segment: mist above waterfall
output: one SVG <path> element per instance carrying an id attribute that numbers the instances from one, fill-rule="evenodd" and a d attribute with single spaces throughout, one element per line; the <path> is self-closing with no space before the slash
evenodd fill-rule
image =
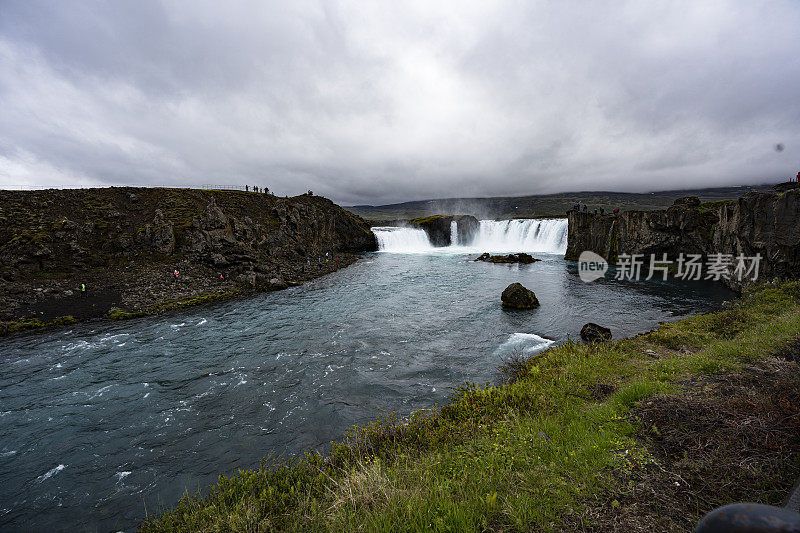
<path id="1" fill-rule="evenodd" d="M 558 254 L 562 255 L 566 252 L 567 238 L 567 219 L 516 219 L 514 220 L 481 220 L 477 231 L 470 242 L 459 242 L 457 231 L 451 225 L 451 243 L 458 243 L 445 247 L 433 247 L 424 230 L 404 227 L 376 227 L 372 228 L 377 237 L 380 251 L 391 253 L 464 253 L 486 252 L 501 253 L 520 252 Z"/>

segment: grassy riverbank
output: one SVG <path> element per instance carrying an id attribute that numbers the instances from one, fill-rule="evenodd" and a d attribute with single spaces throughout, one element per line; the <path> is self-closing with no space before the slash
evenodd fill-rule
<path id="1" fill-rule="evenodd" d="M 548 350 L 528 361 L 507 361 L 504 385 L 463 387 L 441 408 L 415 413 L 407 421 L 388 416 L 354 430 L 325 457 L 310 454 L 299 460 L 219 478 L 217 485 L 201 496 L 186 496 L 175 509 L 144 523 L 144 531 L 393 530 L 607 530 L 684 530 L 713 507 L 741 499 L 779 504 L 800 471 L 800 384 L 796 342 L 800 335 L 800 281 L 756 287 L 722 311 L 662 325 L 654 332 L 595 347 L 571 342 Z"/>

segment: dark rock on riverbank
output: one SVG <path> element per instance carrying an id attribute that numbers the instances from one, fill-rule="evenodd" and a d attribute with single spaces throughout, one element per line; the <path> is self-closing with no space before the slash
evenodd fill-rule
<path id="1" fill-rule="evenodd" d="M 519 283 L 512 283 L 503 292 L 501 296 L 502 306 L 518 309 L 530 309 L 539 307 L 540 303 L 534 293 Z"/>
<path id="2" fill-rule="evenodd" d="M 313 195 L 284 198 L 249 192 L 143 188 L 109 188 L 103 189 L 26 191 L 0 191 L 0 321 L 16 321 L 26 318 L 47 319 L 67 315 L 83 318 L 105 316 L 113 307 L 132 313 L 153 312 L 185 302 L 287 287 L 351 264 L 359 253 L 377 249 L 377 241 L 366 222 L 324 198 Z M 87 297 L 81 298 L 77 290 L 81 283 L 87 283 Z M 171 274 L 176 268 L 179 272 L 177 282 Z"/>
<path id="3" fill-rule="evenodd" d="M 753 192 L 735 200 L 701 203 L 695 198 L 678 199 L 670 209 L 655 211 L 623 211 L 617 216 L 595 216 L 589 213 L 574 211 L 568 213 L 569 224 L 567 260 L 577 260 L 581 251 L 590 250 L 615 263 L 621 254 L 643 254 L 648 261 L 650 254 L 668 254 L 668 259 L 676 261 L 680 253 L 702 255 L 705 263 L 711 254 L 730 254 L 735 257 L 741 254 L 747 257 L 761 256 L 759 279 L 798 277 L 800 273 L 800 190 L 792 189 L 783 193 L 771 192 Z M 752 275 L 740 281 L 733 276 L 722 280 L 730 288 L 740 290 L 753 282 Z"/>
<path id="4" fill-rule="evenodd" d="M 456 244 L 467 244 L 471 242 L 479 227 L 479 221 L 474 217 L 470 215 L 436 215 L 432 216 L 409 220 L 409 226 L 420 228 L 425 231 L 432 245 L 438 247 L 444 247 Z M 452 221 L 456 222 L 457 243 L 452 243 Z"/>
<path id="5" fill-rule="evenodd" d="M 582 328 L 580 332 L 580 336 L 583 341 L 587 343 L 597 343 L 612 340 L 612 334 L 610 329 L 594 323 L 587 323 Z"/>
<path id="6" fill-rule="evenodd" d="M 504 255 L 492 255 L 487 252 L 482 254 L 473 261 L 479 261 L 495 263 L 509 263 L 530 264 L 541 260 L 535 258 L 528 254 L 524 253 L 520 253 Z"/>

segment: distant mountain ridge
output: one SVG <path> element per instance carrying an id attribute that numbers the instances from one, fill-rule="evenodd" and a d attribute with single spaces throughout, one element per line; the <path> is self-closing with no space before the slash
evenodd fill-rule
<path id="1" fill-rule="evenodd" d="M 590 211 L 602 208 L 607 211 L 616 208 L 623 210 L 654 210 L 667 208 L 678 198 L 688 196 L 697 196 L 703 201 L 713 201 L 737 198 L 751 191 L 768 191 L 775 185 L 770 183 L 760 185 L 665 191 L 646 193 L 628 193 L 604 191 L 590 191 L 509 197 L 453 198 L 423 200 L 376 206 L 368 205 L 359 205 L 344 208 L 351 212 L 371 221 L 405 220 L 437 214 L 448 215 L 467 214 L 482 218 L 522 218 L 556 216 L 566 216 L 566 212 L 576 204 L 586 204 Z"/>

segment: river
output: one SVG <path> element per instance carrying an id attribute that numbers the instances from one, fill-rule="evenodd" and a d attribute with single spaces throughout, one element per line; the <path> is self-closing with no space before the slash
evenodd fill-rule
<path id="1" fill-rule="evenodd" d="M 664 321 L 715 308 L 734 295 L 721 286 L 707 283 L 579 281 L 574 263 L 563 261 L 567 222 L 551 221 L 485 221 L 472 244 L 433 249 L 416 229 L 376 228 L 382 251 L 369 254 L 353 266 L 295 288 L 179 313 L 116 323 L 98 322 L 0 340 L 0 527 L 3 531 L 134 530 L 146 515 L 173 506 L 182 494 L 213 484 L 218 474 L 257 466 L 262 456 L 295 454 L 310 448 L 322 451 L 352 424 L 364 423 L 383 411 L 403 413 L 446 401 L 452 387 L 467 381 L 482 383 L 494 380 L 502 357 L 518 350 L 530 354 L 577 334 L 589 320 L 610 327 L 617 338 L 648 330 Z M 500 305 L 499 294 L 511 282 L 520 282 L 535 291 L 542 307 L 531 311 L 506 311 Z M 528 251 L 543 260 L 529 265 L 498 265 L 470 261 L 482 251 Z"/>

